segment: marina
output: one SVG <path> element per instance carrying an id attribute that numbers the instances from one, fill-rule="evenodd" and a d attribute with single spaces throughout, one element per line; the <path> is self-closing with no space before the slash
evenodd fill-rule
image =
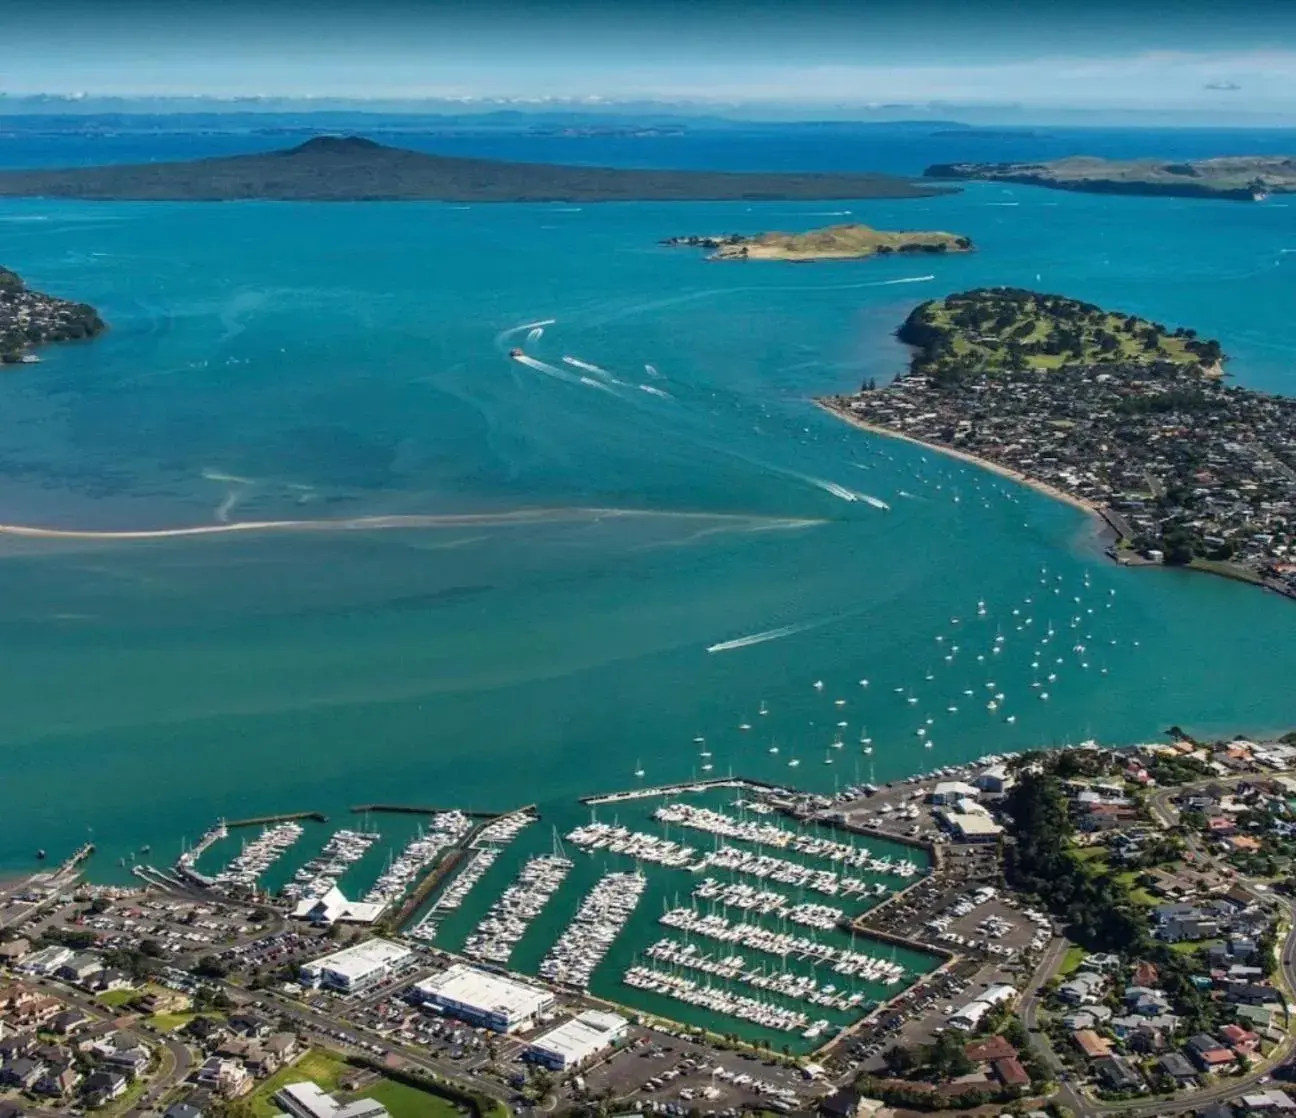
<path id="1" fill-rule="evenodd" d="M 833 983 L 820 985 L 814 977 L 784 970 L 750 967 L 742 955 L 730 955 L 717 959 L 701 950 L 694 944 L 682 944 L 667 938 L 658 941 L 644 952 L 648 958 L 675 968 L 696 971 L 720 979 L 816 1006 L 846 1012 L 863 1006 L 867 999 L 863 993 L 839 990 Z"/>
<path id="2" fill-rule="evenodd" d="M 466 860 L 452 880 L 409 932 L 412 937 L 427 942 L 433 941 L 439 923 L 446 913 L 458 910 L 469 893 L 501 855 L 506 845 L 534 820 L 534 814 L 525 810 L 503 815 L 483 827 L 471 841 L 471 849 Z"/>
<path id="3" fill-rule="evenodd" d="M 717 942 L 736 944 L 782 958 L 791 958 L 829 964 L 836 973 L 858 977 L 890 986 L 900 983 L 905 978 L 905 969 L 898 964 L 851 950 L 835 947 L 808 937 L 779 932 L 755 923 L 741 922 L 734 923 L 717 914 L 701 915 L 689 908 L 675 908 L 664 913 L 658 920 L 662 925 Z"/>
<path id="4" fill-rule="evenodd" d="M 245 843 L 237 856 L 213 878 L 213 886 L 223 891 L 239 890 L 255 891 L 262 875 L 284 855 L 287 851 L 302 836 L 303 828 L 299 823 L 290 821 L 267 826 L 254 840 Z"/>
<path id="5" fill-rule="evenodd" d="M 808 1026 L 809 1018 L 804 1013 L 768 1003 L 755 998 L 735 994 L 721 988 L 699 983 L 683 977 L 640 965 L 631 968 L 624 976 L 623 982 L 632 989 L 646 990 L 686 1004 L 703 1008 L 718 1014 L 752 1022 L 762 1027 L 786 1032 L 803 1030 Z"/>
<path id="6" fill-rule="evenodd" d="M 638 903 L 646 886 L 646 880 L 640 872 L 628 873 L 621 872 L 605 875 L 585 898 L 572 923 L 544 957 L 538 972 L 549 980 L 584 989 L 588 988 L 593 971 L 602 960 Z"/>
<path id="7" fill-rule="evenodd" d="M 464 945 L 463 953 L 473 959 L 500 964 L 507 963 L 514 947 L 563 882 L 573 865 L 570 859 L 556 852 L 530 859 L 523 866 L 513 884 L 509 886 L 493 904 Z"/>
<path id="8" fill-rule="evenodd" d="M 339 880 L 349 867 L 360 859 L 381 836 L 376 832 L 366 832 L 343 829 L 333 834 L 318 855 L 296 870 L 293 880 L 283 887 L 282 896 L 291 901 L 320 898 L 337 886 Z"/>
<path id="9" fill-rule="evenodd" d="M 412 887 L 422 873 L 446 851 L 457 844 L 471 830 L 472 822 L 463 812 L 451 811 L 433 815 L 428 831 L 420 828 L 399 856 L 392 861 L 364 896 L 364 903 L 389 905 L 398 900 Z"/>

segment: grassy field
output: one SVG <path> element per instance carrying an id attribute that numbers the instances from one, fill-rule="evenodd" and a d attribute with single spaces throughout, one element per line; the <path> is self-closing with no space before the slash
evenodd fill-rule
<path id="1" fill-rule="evenodd" d="M 373 1099 L 383 1104 L 394 1118 L 457 1118 L 460 1112 L 451 1101 L 408 1085 L 389 1080 L 384 1080 L 360 1092 L 361 1097 Z"/>
<path id="2" fill-rule="evenodd" d="M 921 310 L 922 320 L 945 335 L 950 350 L 961 365 L 984 371 L 1009 368 L 1013 350 L 1020 353 L 1026 367 L 1047 372 L 1067 364 L 1136 363 L 1164 361 L 1187 365 L 1201 365 L 1203 360 L 1188 348 L 1192 338 L 1175 336 L 1144 319 L 1111 313 L 1062 297 L 992 291 L 973 292 L 974 300 L 962 295 L 929 304 Z M 1155 335 L 1155 345 L 1145 345 L 1145 337 Z"/>
<path id="3" fill-rule="evenodd" d="M 1079 969 L 1081 963 L 1087 954 L 1084 948 L 1077 945 L 1072 945 L 1067 948 L 1057 973 L 1063 977 L 1067 977 Z"/>
<path id="4" fill-rule="evenodd" d="M 178 1012 L 176 1013 L 158 1013 L 148 1018 L 148 1023 L 163 1032 L 169 1032 L 184 1027 L 198 1015 L 194 1012 Z"/>
<path id="5" fill-rule="evenodd" d="M 894 232 L 879 230 L 860 224 L 846 224 L 795 234 L 773 232 L 760 234 L 734 246 L 725 246 L 716 252 L 716 258 L 803 260 L 858 259 L 880 254 L 927 249 L 942 252 L 963 252 L 971 250 L 971 241 L 957 235 L 944 232 Z"/>
<path id="6" fill-rule="evenodd" d="M 342 1059 L 324 1051 L 313 1048 L 289 1066 L 281 1069 L 259 1086 L 248 1098 L 255 1118 L 279 1118 L 282 1112 L 273 1099 L 276 1092 L 287 1084 L 308 1081 L 312 1081 L 325 1091 L 335 1091 L 348 1066 Z"/>
<path id="7" fill-rule="evenodd" d="M 104 1006 L 111 1008 L 119 1008 L 128 1004 L 140 995 L 140 991 L 133 989 L 108 991 L 97 995 L 97 1001 Z"/>

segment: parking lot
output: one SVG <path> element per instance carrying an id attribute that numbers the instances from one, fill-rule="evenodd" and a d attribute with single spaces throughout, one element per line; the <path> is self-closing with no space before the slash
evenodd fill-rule
<path id="1" fill-rule="evenodd" d="M 808 1091 L 831 1090 L 810 1082 L 800 1070 L 748 1053 L 715 1050 L 680 1036 L 640 1028 L 632 1033 L 628 1046 L 584 1076 L 587 1091 L 596 1098 L 610 1091 L 613 1098 L 633 1100 L 645 1109 L 672 1114 L 687 1114 L 692 1107 L 724 1114 L 746 1108 L 781 1111 L 799 1109 Z"/>

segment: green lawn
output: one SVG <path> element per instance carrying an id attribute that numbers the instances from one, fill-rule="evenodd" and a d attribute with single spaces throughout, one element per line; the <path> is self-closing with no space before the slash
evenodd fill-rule
<path id="1" fill-rule="evenodd" d="M 169 1032 L 184 1027 L 198 1015 L 196 1012 L 188 1011 L 187 1012 L 165 1013 L 159 1013 L 148 1018 L 148 1023 L 160 1031 Z"/>
<path id="2" fill-rule="evenodd" d="M 248 1098 L 255 1118 L 279 1118 L 282 1112 L 273 1099 L 275 1093 L 285 1085 L 309 1080 L 315 1083 L 324 1090 L 331 1092 L 337 1090 L 339 1082 L 348 1065 L 340 1058 L 322 1050 L 311 1049 L 290 1066 L 281 1069 L 259 1086 Z"/>
<path id="3" fill-rule="evenodd" d="M 394 1118 L 458 1118 L 459 1112 L 455 1105 L 449 1100 L 411 1086 L 391 1080 L 384 1080 L 360 1092 L 361 1097 L 373 1099 L 383 1104 Z"/>
<path id="4" fill-rule="evenodd" d="M 1224 940 L 1216 938 L 1207 940 L 1195 941 L 1184 941 L 1176 943 L 1170 945 L 1170 950 L 1182 954 L 1191 954 L 1195 952 L 1199 949 L 1203 949 L 1222 944 Z"/>
<path id="5" fill-rule="evenodd" d="M 1064 977 L 1070 975 L 1076 971 L 1087 954 L 1085 949 L 1076 945 L 1072 945 L 1067 948 L 1058 971 L 1059 975 Z"/>
<path id="6" fill-rule="evenodd" d="M 139 991 L 134 989 L 108 991 L 98 995 L 97 999 L 102 1005 L 112 1008 L 119 1008 L 125 1006 L 139 996 Z"/>

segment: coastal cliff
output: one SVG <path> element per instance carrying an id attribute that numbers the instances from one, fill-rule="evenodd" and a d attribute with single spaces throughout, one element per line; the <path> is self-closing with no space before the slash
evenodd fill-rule
<path id="1" fill-rule="evenodd" d="M 862 224 L 844 224 L 800 233 L 769 232 L 747 235 L 737 233 L 717 236 L 678 236 L 662 241 L 663 245 L 710 249 L 709 260 L 776 260 L 800 262 L 859 259 L 892 254 L 937 254 L 970 252 L 975 248 L 969 237 L 943 232 L 881 231 Z"/>
<path id="2" fill-rule="evenodd" d="M 1241 156 L 1182 162 L 1151 160 L 1116 161 L 1092 157 L 1077 156 L 1050 162 L 1012 163 L 981 163 L 971 162 L 931 165 L 924 172 L 924 178 L 950 180 L 977 180 L 1013 183 L 1080 192 L 1203 198 L 1234 201 L 1261 201 L 1269 195 L 1296 191 L 1296 158 L 1281 156 Z"/>
<path id="3" fill-rule="evenodd" d="M 884 387 L 867 385 L 854 395 L 823 399 L 819 404 L 860 427 L 930 446 L 983 465 L 1102 516 L 1119 537 L 1110 554 L 1120 562 L 1185 566 L 1248 581 L 1296 598 L 1296 401 L 1226 384 L 1219 342 L 1062 296 L 1009 288 L 976 289 L 919 305 L 897 330 L 897 338 L 915 348 L 909 370 Z"/>
<path id="4" fill-rule="evenodd" d="M 88 305 L 65 300 L 30 290 L 16 273 L 0 266 L 0 364 L 13 364 L 33 360 L 30 348 L 48 343 L 87 339 L 103 331 L 106 327 L 96 310 Z"/>

